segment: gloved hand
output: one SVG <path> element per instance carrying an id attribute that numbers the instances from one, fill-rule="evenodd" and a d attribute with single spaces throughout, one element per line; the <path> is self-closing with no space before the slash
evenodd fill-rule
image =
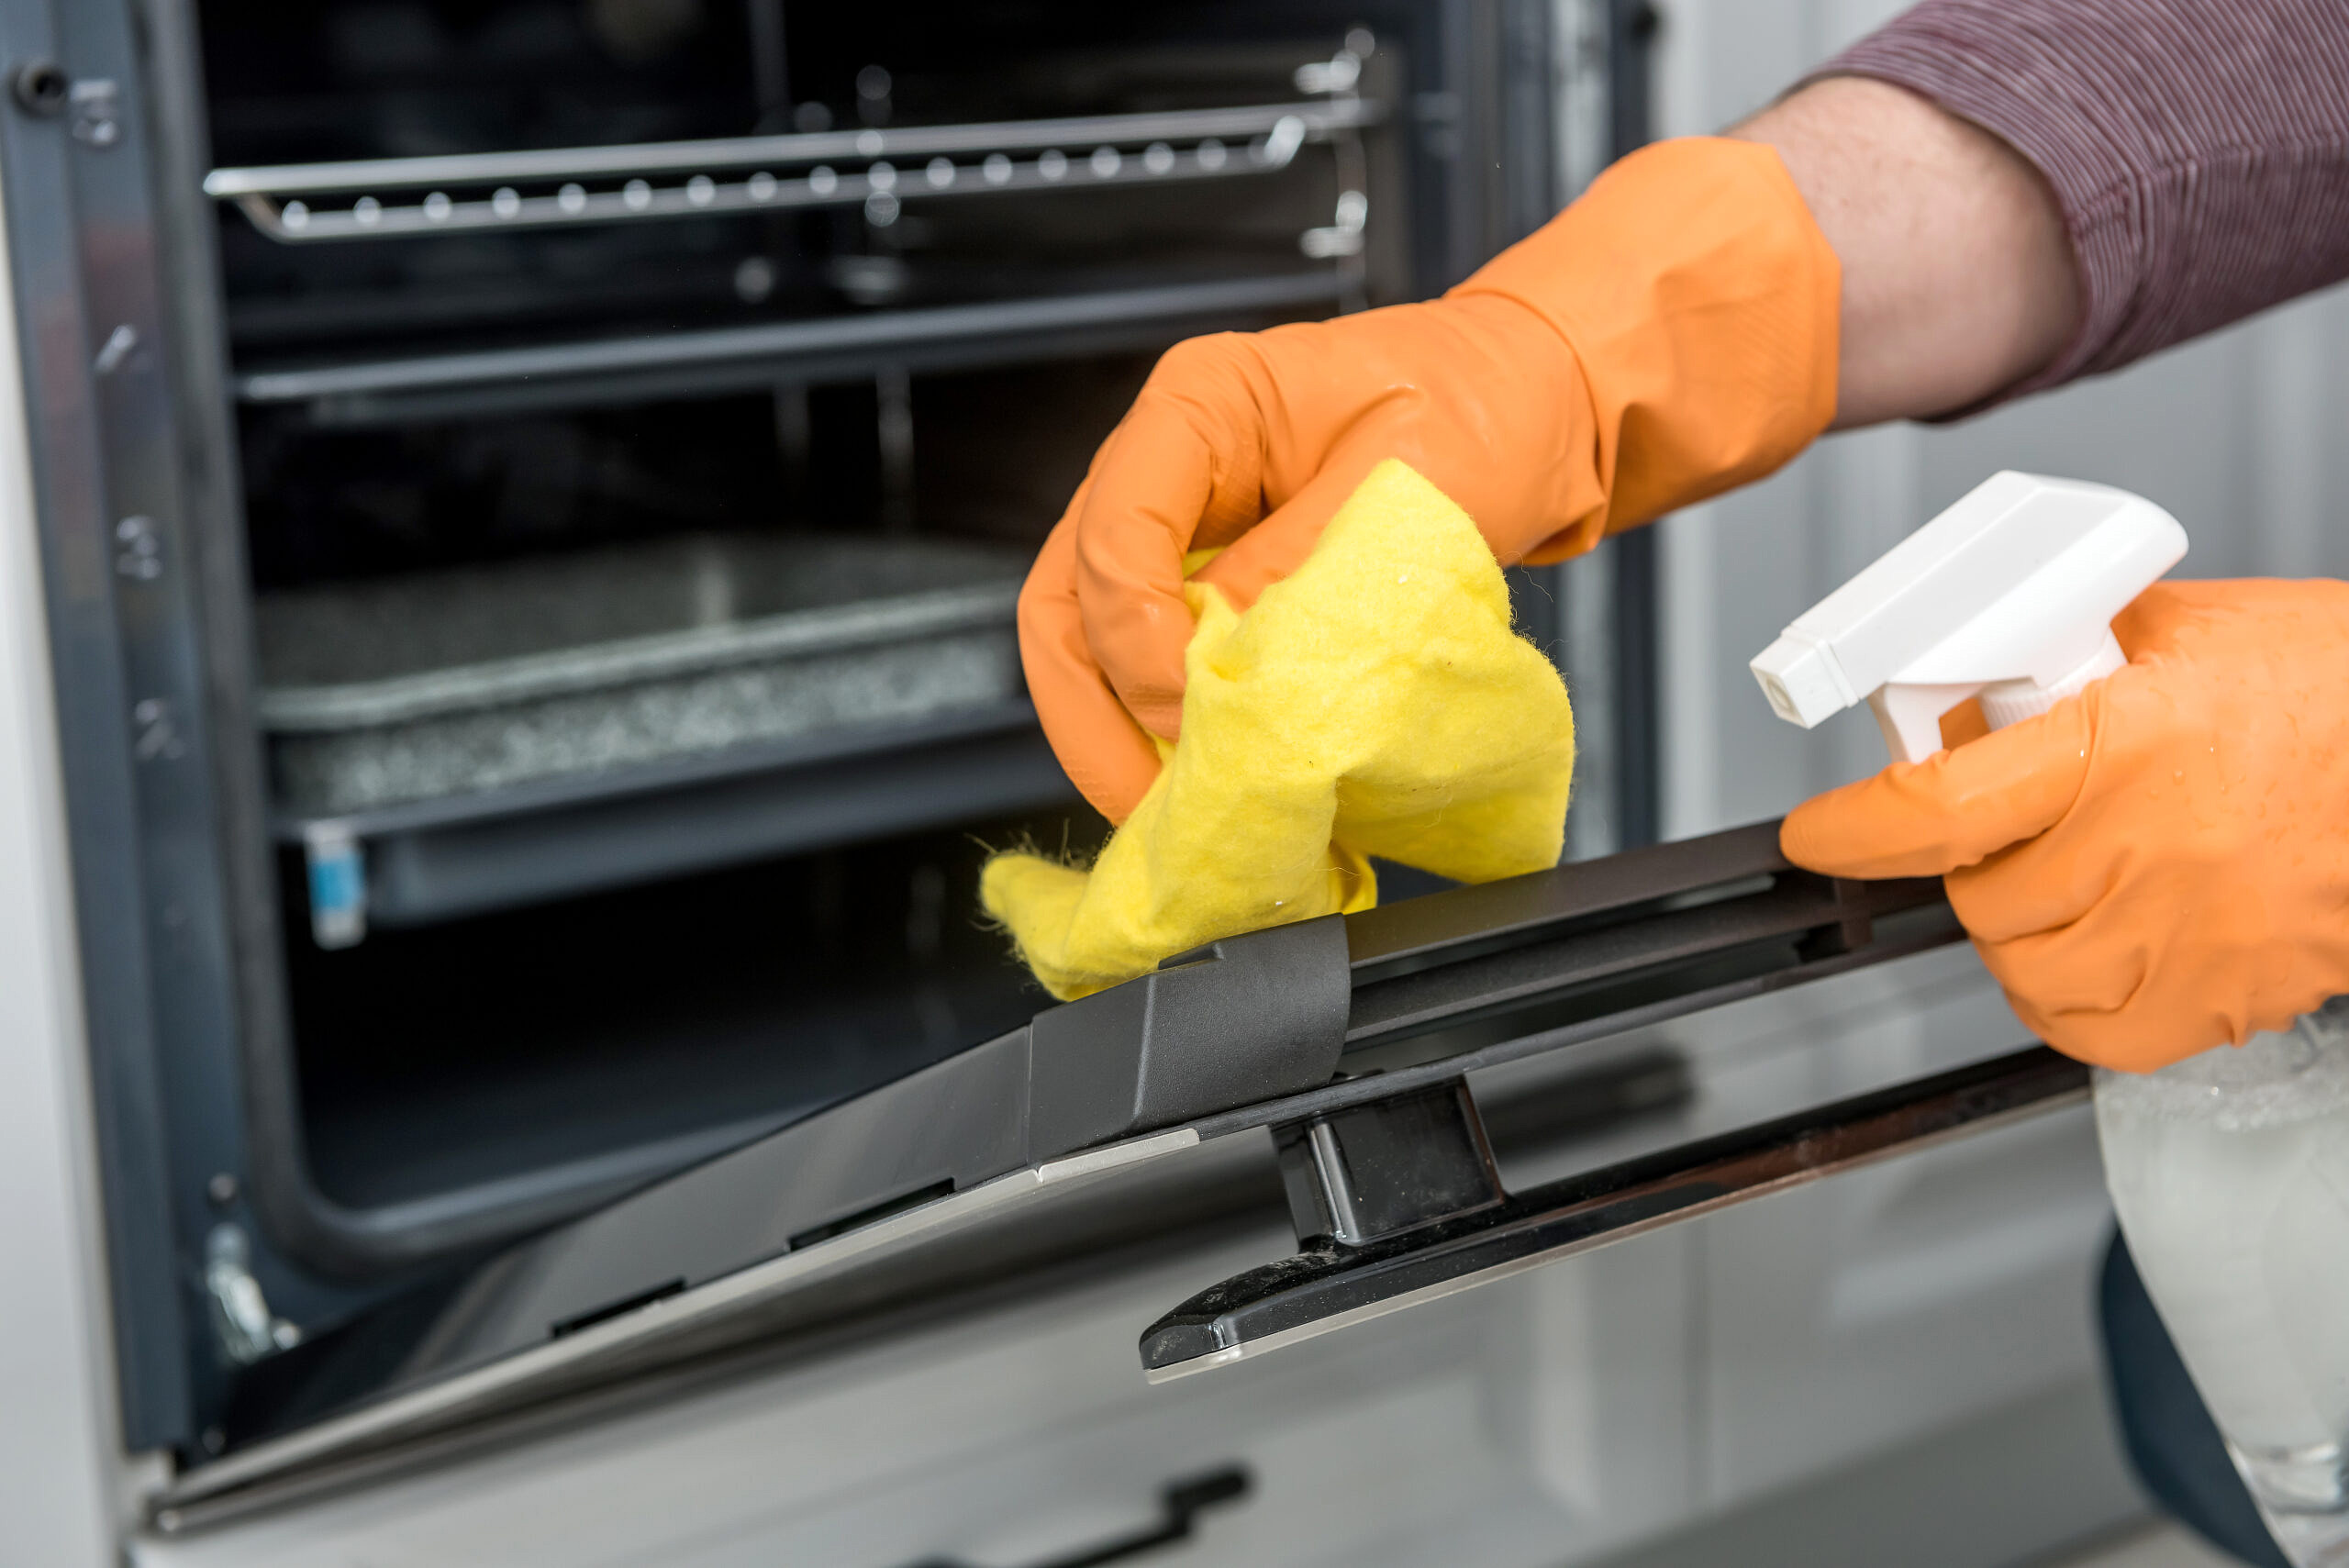
<path id="1" fill-rule="evenodd" d="M 1564 214 L 1439 300 L 1263 332 L 1196 338 L 1169 351 L 1108 440 L 1038 558 L 1019 606 L 1023 664 L 1047 735 L 1074 782 L 1104 814 L 1121 822 L 1159 772 L 1152 734 L 1175 739 L 1191 619 L 1182 595 L 1186 553 L 1230 546 L 1198 574 L 1239 609 L 1302 561 L 1328 519 L 1378 461 L 1401 458 L 1467 512 L 1503 563 L 1554 562 L 1590 548 L 1605 534 L 1757 477 L 1788 460 L 1825 427 L 1833 412 L 1841 271 L 1775 150 L 1748 141 L 1694 138 L 1656 145 L 1620 162 Z"/>
<path id="2" fill-rule="evenodd" d="M 2047 713 L 1815 798 L 1790 814 L 1781 832 L 1784 853 L 1810 869 L 1852 877 L 1943 874 L 1953 905 L 2021 1020 L 2057 1050 L 2100 1065 L 2147 1072 L 2221 1043 L 2277 1028 L 2349 986 L 2349 583 L 2249 581 L 2156 584 L 2113 623 L 2130 664 Z"/>

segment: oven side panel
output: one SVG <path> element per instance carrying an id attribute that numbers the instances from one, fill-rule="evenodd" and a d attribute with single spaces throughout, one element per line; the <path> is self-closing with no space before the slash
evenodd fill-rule
<path id="1" fill-rule="evenodd" d="M 84 1064 L 83 1009 L 78 989 L 63 784 L 23 386 L 13 375 L 0 379 L 0 1258 L 1 1387 L 7 1388 L 7 1419 L 0 1422 L 0 1512 L 10 1546 L 34 1562 L 72 1564 L 111 1562 L 107 1471 L 117 1439 L 100 1230 L 92 1096 Z M 16 316 L 0 313 L 0 363 L 21 360 Z"/>
<path id="2" fill-rule="evenodd" d="M 128 16 L 118 6 L 12 0 L 0 12 L 11 71 L 47 61 L 66 78 L 57 105 L 12 92 L 0 149 L 5 161 L 15 300 L 21 335 L 102 1170 L 126 1440 L 135 1450 L 177 1441 L 189 1425 L 189 1373 L 206 1364 L 187 1288 L 201 1270 L 185 1240 L 201 1214 L 173 1214 L 173 1194 L 201 1194 L 174 1165 L 211 1151 L 178 1134 L 191 1125 L 228 1131 L 234 1087 L 212 806 L 173 425 L 164 373 L 144 138 Z"/>

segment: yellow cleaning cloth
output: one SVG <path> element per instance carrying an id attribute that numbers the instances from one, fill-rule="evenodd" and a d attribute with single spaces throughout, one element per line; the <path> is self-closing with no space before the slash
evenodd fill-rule
<path id="1" fill-rule="evenodd" d="M 1485 881 L 1548 867 L 1559 859 L 1574 758 L 1573 719 L 1565 686 L 1545 656 L 1512 632 L 1507 584 L 1468 516 L 1409 466 L 1389 459 L 1372 472 L 1330 521 L 1308 560 L 1241 616 L 1204 584 L 1187 590 L 1197 627 L 1188 646 L 1181 734 L 1157 780 L 1087 872 L 1025 852 L 996 854 L 983 870 L 981 897 L 1050 993 L 1069 1000 L 1148 972 L 1167 957 L 1229 935 L 1376 904 L 1373 854 L 1461 881 Z"/>

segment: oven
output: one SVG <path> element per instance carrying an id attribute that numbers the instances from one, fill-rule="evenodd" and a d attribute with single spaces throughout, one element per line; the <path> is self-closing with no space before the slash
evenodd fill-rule
<path id="1" fill-rule="evenodd" d="M 2084 1274 L 2107 1219 L 2075 1066 L 2023 1041 L 1933 884 L 1839 884 L 1785 863 L 1771 823 L 1658 843 L 1659 529 L 1511 581 L 1520 624 L 1569 674 L 1582 747 L 1566 864 L 1480 888 L 1386 874 L 1381 909 L 1235 937 L 1076 1005 L 1049 1006 L 974 909 L 979 859 L 1006 844 L 1084 855 L 1106 830 L 1067 787 L 1024 698 L 1010 617 L 1025 564 L 1159 351 L 1187 334 L 1312 318 L 1434 295 L 1542 219 L 1646 128 L 1650 45 L 1704 27 L 1631 0 L 1213 0 L 1118 8 L 1029 0 L 853 8 L 755 0 L 0 0 L 0 172 L 28 459 L 0 505 L 38 529 L 0 559 L 0 595 L 38 564 L 80 1008 L 100 1223 L 72 1238 L 103 1257 L 124 1552 L 142 1568 L 354 1562 L 1103 1563 L 1181 1546 L 1219 1563 L 1593 1562 L 1718 1515 L 1743 1561 L 1745 1514 L 1812 1486 L 1836 1518 L 1902 1523 L 1993 1472 L 2007 1479 L 1979 1560 L 2010 1560 L 2133 1507 L 2099 1433 Z M 1963 1440 L 1889 1507 L 1879 1450 Z M 0 854 L 32 817 L 0 788 Z"/>
<path id="2" fill-rule="evenodd" d="M 1542 220 L 1642 126 L 1646 30 L 1639 8 L 1522 0 L 823 6 L 785 0 L 342 0 L 292 11 L 247 0 L 50 5 L 11 4 L 6 178 L 29 390 L 128 1443 L 203 1467 L 372 1397 L 400 1359 L 376 1348 L 518 1242 L 1020 1030 L 1044 1002 L 975 911 L 976 865 L 989 848 L 1027 842 L 1082 855 L 1107 831 L 1068 788 L 1024 698 L 1011 616 L 1027 562 L 1159 351 L 1186 335 L 1319 317 L 1432 295 Z M 1576 852 L 1596 855 L 1653 836 L 1653 575 L 1644 540 L 1575 567 L 1515 574 L 1521 625 L 1574 668 L 1586 752 Z"/>

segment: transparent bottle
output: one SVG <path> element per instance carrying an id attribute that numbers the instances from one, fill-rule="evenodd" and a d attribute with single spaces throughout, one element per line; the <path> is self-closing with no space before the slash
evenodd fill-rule
<path id="1" fill-rule="evenodd" d="M 2225 1045 L 2151 1074 L 2096 1073 L 2095 1108 L 2107 1179 L 2132 1258 L 2273 1536 L 2296 1565 L 2349 1565 L 2349 997 L 2341 997 L 2282 1032 L 2261 1034 L 2239 1049 Z"/>

